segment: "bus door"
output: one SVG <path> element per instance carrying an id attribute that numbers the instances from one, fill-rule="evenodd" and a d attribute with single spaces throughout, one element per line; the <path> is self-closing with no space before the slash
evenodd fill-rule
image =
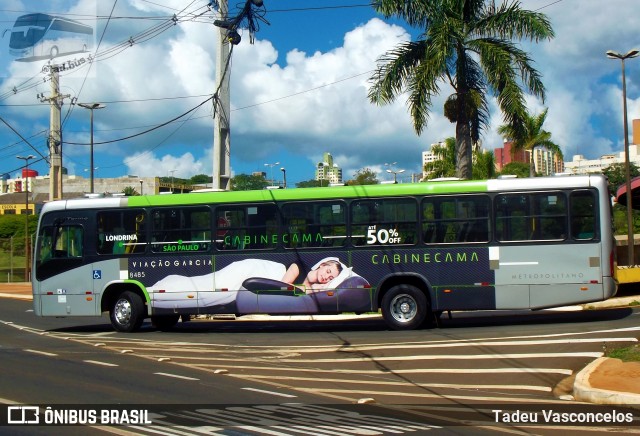
<path id="1" fill-rule="evenodd" d="M 57 316 L 74 315 L 94 315 L 99 314 L 98 303 L 94 297 L 92 264 L 85 261 L 84 254 L 87 234 L 84 223 L 87 222 L 83 218 L 71 221 L 56 219 L 49 225 L 42 225 L 37 241 L 37 246 L 35 252 L 35 276 L 36 282 L 34 288 L 34 305 L 36 311 L 40 311 L 40 315 L 53 315 Z M 39 299 L 40 307 L 36 306 Z"/>

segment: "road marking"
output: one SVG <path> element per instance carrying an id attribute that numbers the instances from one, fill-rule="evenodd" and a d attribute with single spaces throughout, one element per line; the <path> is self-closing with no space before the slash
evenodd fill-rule
<path id="1" fill-rule="evenodd" d="M 461 340 L 448 342 L 422 343 L 378 344 L 371 344 L 360 346 L 327 346 L 284 348 L 274 347 L 267 349 L 258 346 L 243 350 L 234 349 L 234 353 L 241 355 L 251 355 L 260 354 L 263 358 L 265 354 L 294 354 L 340 352 L 352 353 L 366 351 L 401 349 L 455 348 L 474 346 L 522 346 L 564 344 L 579 344 L 609 342 L 639 342 L 638 338 L 632 337 L 604 337 L 602 338 L 577 338 L 538 340 L 488 340 Z M 204 349 L 210 350 L 211 348 L 191 343 L 185 348 L 180 349 L 181 354 L 190 352 L 202 355 Z M 166 351 L 168 343 L 151 346 L 129 347 L 134 349 L 140 349 L 146 351 Z M 228 348 L 229 346 L 216 345 L 217 347 Z M 178 344 L 171 343 L 172 348 Z M 209 359 L 207 356 L 201 359 Z"/>
<path id="2" fill-rule="evenodd" d="M 244 390 L 256 392 L 261 393 L 289 398 L 295 398 L 298 396 L 294 395 L 286 394 L 277 392 L 264 390 L 252 388 L 241 388 Z"/>
<path id="3" fill-rule="evenodd" d="M 116 364 L 99 361 L 89 360 L 84 360 L 84 362 L 93 364 L 98 365 L 111 367 L 115 367 L 120 366 Z"/>
<path id="4" fill-rule="evenodd" d="M 585 338 L 567 339 L 545 340 L 515 341 L 488 341 L 455 343 L 447 344 L 415 344 L 410 346 L 411 349 L 438 348 L 450 348 L 476 346 L 524 346 L 539 345 L 562 344 L 577 344 L 588 343 L 611 342 L 638 342 L 638 339 L 634 337 L 622 337 L 620 338 L 614 337 L 612 338 Z M 367 346 L 356 346 L 340 349 L 341 352 L 351 352 L 368 351 L 386 349 L 403 349 L 407 346 L 395 345 Z"/>
<path id="5" fill-rule="evenodd" d="M 358 362 L 406 361 L 431 360 L 449 360 L 498 359 L 519 359 L 542 358 L 556 358 L 579 357 L 599 358 L 603 356 L 603 352 L 570 352 L 566 353 L 517 353 L 495 354 L 444 355 L 382 356 L 377 357 L 373 356 L 346 358 L 304 359 L 278 359 L 277 363 L 335 363 Z M 216 361 L 230 361 L 237 362 L 239 358 L 235 357 L 225 358 L 215 357 Z M 214 360 L 212 357 L 193 357 L 189 360 Z"/>
<path id="6" fill-rule="evenodd" d="M 419 399 L 430 398 L 442 400 L 446 399 L 461 400 L 484 401 L 489 401 L 495 404 L 502 404 L 503 402 L 516 403 L 523 403 L 562 404 L 566 405 L 567 401 L 551 398 L 538 398 L 525 396 L 519 397 L 495 396 L 497 397 L 481 396 L 447 395 L 448 394 L 431 394 L 423 392 L 418 393 L 379 391 L 374 391 L 346 389 L 336 389 L 306 388 L 298 387 L 295 389 L 305 392 L 316 394 L 347 394 L 354 398 L 359 398 L 363 396 L 379 397 L 380 396 L 396 396 L 406 398 L 410 397 Z M 410 404 L 407 401 L 402 404 Z"/>
<path id="7" fill-rule="evenodd" d="M 178 375 L 176 374 L 167 373 L 159 372 L 154 373 L 154 374 L 163 376 L 176 378 L 181 379 L 196 381 L 200 380 L 201 379 L 191 377 Z"/>
<path id="8" fill-rule="evenodd" d="M 375 385 L 398 386 L 413 386 L 423 388 L 439 388 L 462 389 L 472 389 L 476 390 L 485 389 L 524 390 L 532 391 L 551 392 L 551 388 L 547 386 L 519 385 L 493 385 L 471 384 L 456 384 L 434 383 L 399 382 L 387 381 L 357 380 L 326 378 L 319 379 L 311 377 L 278 376 L 278 380 L 305 381 L 319 381 L 323 383 L 335 383 L 358 384 Z M 256 379 L 273 379 L 273 375 L 244 375 L 243 378 Z"/>
<path id="9" fill-rule="evenodd" d="M 445 368 L 422 368 L 418 369 L 404 369 L 393 370 L 393 374 L 446 374 L 450 373 L 465 374 L 485 374 L 508 373 L 539 374 L 553 374 L 570 375 L 574 372 L 568 369 L 554 368 L 473 368 L 467 369 Z M 327 373 L 336 374 L 388 374 L 388 371 L 376 370 L 357 370 L 335 369 L 327 369 L 305 368 L 301 367 L 294 370 L 298 372 Z M 234 365 L 233 369 L 264 370 L 268 370 L 269 372 L 280 371 L 292 372 L 293 368 L 289 367 L 273 367 L 242 365 Z M 193 364 L 190 366 L 204 368 L 213 367 L 217 368 L 217 364 Z"/>
<path id="10" fill-rule="evenodd" d="M 36 354 L 54 357 L 54 356 L 58 356 L 58 354 L 41 351 L 30 349 L 24 349 L 23 351 Z"/>

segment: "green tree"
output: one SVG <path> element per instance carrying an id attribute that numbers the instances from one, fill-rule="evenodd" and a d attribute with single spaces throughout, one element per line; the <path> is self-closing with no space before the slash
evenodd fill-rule
<path id="1" fill-rule="evenodd" d="M 313 179 L 305 181 L 302 181 L 297 183 L 294 185 L 298 188 L 303 188 L 318 187 L 322 186 L 321 181 Z"/>
<path id="2" fill-rule="evenodd" d="M 432 146 L 431 151 L 437 159 L 424 165 L 424 169 L 427 174 L 427 179 L 433 179 L 443 177 L 455 177 L 456 173 L 456 141 L 454 137 L 449 137 L 442 143 Z"/>
<path id="3" fill-rule="evenodd" d="M 616 196 L 617 190 L 621 187 L 626 183 L 625 163 L 617 163 L 613 164 L 602 170 L 602 173 L 606 176 L 608 180 L 609 190 L 611 195 Z M 630 162 L 630 175 L 631 179 L 640 175 L 640 169 L 632 162 Z"/>
<path id="4" fill-rule="evenodd" d="M 254 190 L 258 190 L 265 189 L 268 185 L 267 181 L 263 175 L 257 175 L 239 174 L 232 178 L 231 179 L 231 190 L 237 191 Z"/>
<path id="5" fill-rule="evenodd" d="M 188 182 L 189 183 L 193 185 L 200 185 L 210 183 L 212 183 L 213 179 L 212 176 L 211 176 L 204 174 L 199 174 L 191 177 Z"/>
<path id="6" fill-rule="evenodd" d="M 484 151 L 479 149 L 474 152 L 473 179 L 480 180 L 495 178 L 496 177 L 495 160 L 495 156 L 493 151 Z"/>
<path id="7" fill-rule="evenodd" d="M 521 162 L 511 162 L 505 165 L 504 165 L 500 174 L 503 175 L 514 175 L 520 178 L 524 178 L 529 177 L 530 167 L 529 163 Z"/>
<path id="8" fill-rule="evenodd" d="M 456 177 L 456 140 L 452 137 L 448 137 L 443 143 L 432 146 L 432 152 L 439 158 L 432 162 L 425 164 L 424 171 L 429 174 L 426 179 L 433 179 L 441 177 Z M 492 151 L 485 151 L 480 148 L 476 148 L 473 153 L 473 159 L 474 163 L 473 170 L 473 179 L 490 179 L 496 176 L 494 155 Z"/>
<path id="9" fill-rule="evenodd" d="M 511 124 L 506 124 L 499 126 L 498 133 L 513 141 L 513 151 L 525 150 L 530 152 L 530 156 L 534 156 L 534 151 L 536 147 L 544 147 L 548 150 L 558 155 L 561 159 L 563 156 L 560 146 L 551 140 L 551 133 L 542 128 L 547 116 L 548 108 L 541 113 L 534 116 L 527 113 L 525 118 L 524 129 L 515 129 Z M 534 160 L 531 158 L 529 176 L 535 177 L 535 167 Z"/>
<path id="10" fill-rule="evenodd" d="M 603 170 L 603 174 L 607 177 L 610 195 L 617 197 L 617 191 L 626 184 L 626 172 L 624 163 L 617 163 L 611 165 Z M 613 209 L 613 223 L 616 234 L 627 234 L 627 210 L 625 205 L 616 203 Z M 639 205 L 632 204 L 633 209 L 632 214 L 634 233 L 640 232 L 640 212 L 638 211 Z M 630 162 L 630 175 L 631 179 L 640 175 L 640 169 L 632 162 Z"/>
<path id="11" fill-rule="evenodd" d="M 544 14 L 521 9 L 518 2 L 505 2 L 498 6 L 491 0 L 379 0 L 375 5 L 376 10 L 388 18 L 396 16 L 407 21 L 409 25 L 424 29 L 421 40 L 404 43 L 379 58 L 379 66 L 371 78 L 373 84 L 369 91 L 369 100 L 377 104 L 392 103 L 398 95 L 408 92 L 408 104 L 416 133 L 420 134 L 426 126 L 433 99 L 440 91 L 442 82 L 447 82 L 454 90 L 445 103 L 445 115 L 456 124 L 456 165 L 458 177 L 468 179 L 472 177 L 472 144 L 477 143 L 481 132 L 488 126 L 489 118 L 487 93 L 492 92 L 506 120 L 517 132 L 523 128 L 526 112 L 524 89 L 544 100 L 544 87 L 539 74 L 528 55 L 513 42 L 526 38 L 536 42 L 545 39 L 551 39 L 554 35 L 551 25 Z"/>
<path id="12" fill-rule="evenodd" d="M 359 170 L 354 174 L 354 178 L 346 182 L 346 184 L 351 186 L 356 185 L 370 185 L 379 183 L 376 173 L 369 168 L 364 168 Z"/>
<path id="13" fill-rule="evenodd" d="M 12 236 L 24 238 L 25 222 L 25 216 L 21 214 L 6 214 L 4 215 L 0 215 L 0 239 L 10 238 Z M 28 230 L 30 234 L 36 231 L 38 217 L 35 215 L 28 215 Z"/>
<path id="14" fill-rule="evenodd" d="M 135 196 L 140 195 L 135 188 L 131 186 L 126 186 L 122 191 L 125 195 L 126 196 Z"/>

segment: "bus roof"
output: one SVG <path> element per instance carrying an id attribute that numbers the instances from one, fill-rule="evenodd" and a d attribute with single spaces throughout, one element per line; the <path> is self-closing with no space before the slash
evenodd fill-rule
<path id="1" fill-rule="evenodd" d="M 603 175 L 582 175 L 566 177 L 544 177 L 512 179 L 469 180 L 428 182 L 404 184 L 386 184 L 268 190 L 207 192 L 160 195 L 74 199 L 50 202 L 45 204 L 43 212 L 48 210 L 126 207 L 136 207 L 233 203 L 249 203 L 267 201 L 293 201 L 385 197 L 439 194 L 454 194 L 469 193 L 555 189 L 596 186 L 600 189 L 607 189 L 607 181 Z"/>

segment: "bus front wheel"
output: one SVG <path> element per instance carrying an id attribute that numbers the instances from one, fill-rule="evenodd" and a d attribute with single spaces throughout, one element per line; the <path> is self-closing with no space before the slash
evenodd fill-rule
<path id="1" fill-rule="evenodd" d="M 425 294 L 416 287 L 408 285 L 398 285 L 391 288 L 384 296 L 382 300 L 382 314 L 385 321 L 393 330 L 405 330 L 416 329 L 422 326 L 426 318 L 429 311 L 429 305 Z"/>
<path id="2" fill-rule="evenodd" d="M 125 291 L 118 295 L 111 308 L 110 315 L 111 323 L 116 330 L 122 332 L 133 332 L 140 328 L 144 319 L 144 304 L 141 297 L 136 293 L 129 291 Z"/>

